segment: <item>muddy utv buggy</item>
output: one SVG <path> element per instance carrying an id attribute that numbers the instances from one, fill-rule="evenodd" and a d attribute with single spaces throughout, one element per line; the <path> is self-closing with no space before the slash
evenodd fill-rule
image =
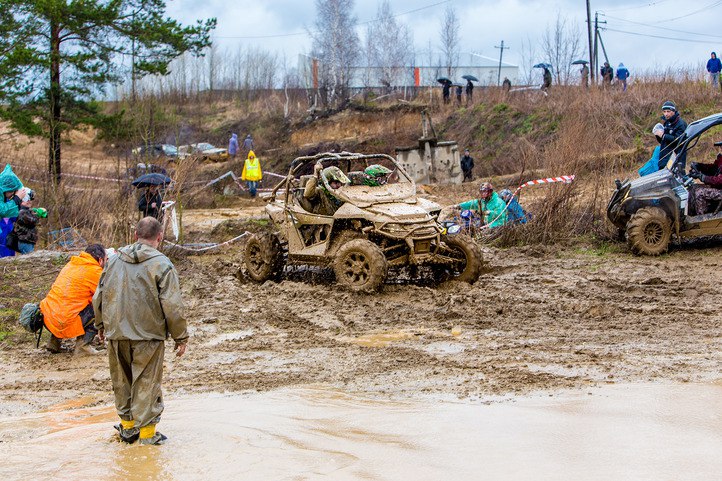
<path id="1" fill-rule="evenodd" d="M 327 266 L 333 268 L 337 283 L 353 291 L 375 291 L 382 286 L 390 272 L 408 271 L 412 276 L 418 275 L 420 269 L 429 269 L 436 280 L 452 279 L 472 283 L 478 279 L 482 268 L 482 255 L 477 243 L 465 236 L 446 237 L 443 227 L 438 223 L 439 205 L 416 196 L 416 184 L 392 157 L 382 154 L 363 155 L 343 152 L 296 158 L 291 164 L 288 176 L 271 191 L 266 210 L 277 232 L 273 234 L 253 235 L 247 242 L 244 254 L 244 265 L 247 276 L 258 282 L 279 277 L 286 264 Z M 335 209 L 334 213 L 323 212 L 304 195 L 308 182 L 317 187 Z M 391 171 L 382 185 L 368 185 L 368 172 Z M 331 180 L 341 181 L 332 185 L 325 173 L 340 172 Z"/>
<path id="2" fill-rule="evenodd" d="M 693 151 L 703 133 L 722 124 L 722 112 L 691 123 L 684 133 L 680 143 L 673 153 L 669 163 L 671 167 L 634 180 L 616 181 L 616 188 L 607 207 L 607 216 L 625 237 L 631 250 L 636 254 L 659 255 L 667 251 L 670 241 L 673 237 L 679 241 L 684 238 L 689 238 L 722 234 L 722 212 L 718 204 L 711 212 L 693 213 L 691 207 L 694 190 L 694 180 L 686 175 L 685 169 L 687 156 L 694 152 L 697 161 L 708 164 L 714 160 L 714 155 L 707 150 Z M 711 146 L 712 142 L 704 142 L 705 147 Z M 719 134 L 719 129 L 714 129 Z"/>

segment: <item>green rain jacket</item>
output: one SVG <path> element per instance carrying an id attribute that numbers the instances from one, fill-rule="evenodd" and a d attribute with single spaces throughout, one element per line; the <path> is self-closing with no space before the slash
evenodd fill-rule
<path id="1" fill-rule="evenodd" d="M 507 218 L 506 205 L 496 192 L 493 192 L 489 200 L 485 201 L 481 199 L 472 199 L 472 200 L 460 203 L 459 206 L 462 210 L 472 210 L 483 213 L 484 217 L 484 221 L 490 228 L 502 226 L 507 222 Z"/>
<path id="2" fill-rule="evenodd" d="M 183 315 L 183 305 L 177 272 L 169 259 L 159 251 L 147 245 L 137 242 L 118 250 L 118 255 L 110 257 L 106 265 L 93 298 L 96 329 L 104 329 L 106 338 L 110 340 L 164 340 L 169 336 L 182 345 L 188 338 L 187 325 Z"/>

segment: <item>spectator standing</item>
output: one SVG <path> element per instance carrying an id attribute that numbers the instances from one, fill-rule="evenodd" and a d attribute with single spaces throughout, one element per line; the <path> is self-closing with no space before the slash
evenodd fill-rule
<path id="1" fill-rule="evenodd" d="M 456 85 L 456 89 L 455 93 L 456 93 L 457 104 L 461 106 L 462 98 L 463 87 L 459 84 L 460 85 Z"/>
<path id="2" fill-rule="evenodd" d="M 251 134 L 247 134 L 246 138 L 244 139 L 242 147 L 244 152 L 249 152 L 253 150 L 254 150 L 254 142 L 252 137 Z"/>
<path id="3" fill-rule="evenodd" d="M 161 387 L 166 338 L 171 337 L 175 342 L 176 356 L 182 356 L 185 352 L 189 336 L 186 321 L 183 316 L 183 305 L 177 272 L 171 261 L 157 249 L 163 239 L 162 225 L 153 217 L 144 217 L 136 226 L 136 243 L 120 249 L 108 262 L 92 301 L 96 315 L 95 324 L 101 341 L 107 338 L 110 374 L 114 393 L 116 410 L 121 422 L 116 427 L 123 442 L 131 443 L 140 438 L 140 444 L 163 444 L 167 437 L 155 430 L 164 408 Z"/>
<path id="4" fill-rule="evenodd" d="M 450 101 L 450 93 L 451 81 L 447 80 L 443 82 L 442 92 L 444 104 L 448 104 Z"/>
<path id="5" fill-rule="evenodd" d="M 143 218 L 149 216 L 160 220 L 162 213 L 161 209 L 162 203 L 162 198 L 159 185 L 149 185 L 140 197 L 138 201 L 138 209 L 142 214 Z"/>
<path id="6" fill-rule="evenodd" d="M 630 75 L 628 70 L 623 63 L 620 63 L 617 69 L 616 74 L 617 79 L 621 82 L 623 92 L 627 90 L 627 80 Z"/>
<path id="7" fill-rule="evenodd" d="M 239 145 L 238 138 L 237 134 L 233 133 L 229 141 L 228 152 L 230 157 L 233 159 L 235 158 L 237 154 L 239 149 Z"/>
<path id="8" fill-rule="evenodd" d="M 511 81 L 507 78 L 509 77 L 505 77 L 502 83 L 502 88 L 505 92 L 509 92 L 512 86 Z"/>
<path id="9" fill-rule="evenodd" d="M 548 90 L 551 88 L 552 82 L 552 74 L 549 68 L 545 66 L 544 68 L 543 75 L 543 82 L 542 89 L 544 90 Z"/>
<path id="10" fill-rule="evenodd" d="M 59 353 L 61 339 L 76 338 L 75 354 L 98 354 L 90 345 L 97 332 L 93 323 L 95 315 L 92 303 L 93 296 L 96 291 L 102 272 L 107 260 L 106 252 L 103 246 L 99 244 L 92 244 L 77 256 L 73 256 L 60 272 L 47 295 L 40 303 L 40 309 L 43 315 L 44 326 L 51 332 L 51 337 L 46 347 L 51 353 Z"/>
<path id="11" fill-rule="evenodd" d="M 718 85 L 722 88 L 719 77 L 722 70 L 722 62 L 717 57 L 715 52 L 711 52 L 711 57 L 707 63 L 706 68 L 710 75 L 710 81 L 713 89 L 716 89 Z"/>
<path id="12" fill-rule="evenodd" d="M 604 88 L 610 87 L 614 76 L 614 70 L 610 66 L 608 62 L 604 62 L 603 67 L 599 70 L 602 78 L 602 84 Z"/>
<path id="13" fill-rule="evenodd" d="M 262 172 L 259 159 L 255 155 L 254 151 L 250 151 L 244 165 L 241 176 L 242 180 L 246 181 L 251 197 L 256 197 L 258 183 L 262 178 Z"/>
<path id="14" fill-rule="evenodd" d="M 583 86 L 586 90 L 587 89 L 589 85 L 588 80 L 589 82 L 589 68 L 587 64 L 583 64 L 583 65 L 580 71 L 581 76 L 582 88 Z"/>
<path id="15" fill-rule="evenodd" d="M 471 181 L 473 180 L 473 176 L 474 160 L 470 155 L 469 149 L 464 149 L 464 155 L 461 159 L 460 163 L 463 174 L 463 178 L 462 182 Z"/>
<path id="16" fill-rule="evenodd" d="M 473 92 L 474 86 L 472 82 L 472 81 L 467 79 L 467 83 L 466 86 L 465 91 L 467 102 L 467 104 L 471 103 L 473 99 Z"/>

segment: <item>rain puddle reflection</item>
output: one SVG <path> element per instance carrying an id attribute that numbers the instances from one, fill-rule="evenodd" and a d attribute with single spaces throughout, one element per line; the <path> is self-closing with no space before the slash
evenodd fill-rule
<path id="1" fill-rule="evenodd" d="M 182 397 L 166 396 L 166 412 L 159 429 L 170 438 L 165 446 L 129 446 L 116 441 L 112 427 L 115 417 L 112 407 L 83 407 L 60 411 L 56 409 L 27 416 L 0 419 L 0 476 L 6 479 L 101 480 L 231 480 L 238 479 L 477 480 L 602 480 L 719 479 L 722 461 L 722 384 L 706 385 L 617 385 L 558 394 L 553 397 L 535 396 L 490 405 L 465 403 L 381 401 L 324 389 L 284 389 L 266 393 L 197 395 Z M 87 405 L 87 398 L 75 405 Z"/>

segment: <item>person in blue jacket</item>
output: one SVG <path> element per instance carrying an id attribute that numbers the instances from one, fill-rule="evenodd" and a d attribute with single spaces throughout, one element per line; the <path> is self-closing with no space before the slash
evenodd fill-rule
<path id="1" fill-rule="evenodd" d="M 233 133 L 229 141 L 228 152 L 228 153 L 231 158 L 235 158 L 238 152 L 239 148 L 239 146 L 238 137 L 236 133 Z"/>
<path id="2" fill-rule="evenodd" d="M 508 189 L 505 189 L 500 192 L 500 197 L 507 205 L 507 221 L 512 224 L 514 223 L 525 224 L 531 217 L 520 205 L 516 196 Z"/>
<path id="3" fill-rule="evenodd" d="M 662 107 L 663 116 L 660 119 L 664 121 L 663 128 L 654 130 L 655 137 L 660 144 L 659 162 L 658 166 L 660 170 L 665 168 L 673 152 L 676 152 L 682 143 L 684 133 L 687 128 L 687 124 L 680 116 L 675 103 L 671 101 L 666 101 Z M 686 152 L 675 161 L 684 169 L 686 165 Z"/>
<path id="4" fill-rule="evenodd" d="M 2 192 L 2 197 L 0 200 L 0 257 L 15 256 L 15 251 L 6 247 L 6 240 L 7 236 L 13 229 L 14 223 L 18 216 L 20 207 L 23 203 L 22 199 L 26 196 L 27 191 L 12 170 L 11 166 L 8 163 L 0 175 L 0 192 Z"/>
<path id="5" fill-rule="evenodd" d="M 623 63 L 620 63 L 616 72 L 617 79 L 621 83 L 623 92 L 627 90 L 627 79 L 629 78 L 630 74 L 628 70 Z"/>
<path id="6" fill-rule="evenodd" d="M 715 52 L 711 52 L 711 57 L 707 63 L 706 68 L 710 75 L 710 79 L 712 87 L 716 88 L 719 84 L 722 89 L 722 84 L 720 84 L 719 77 L 720 73 L 722 70 L 722 62 L 717 57 Z"/>

